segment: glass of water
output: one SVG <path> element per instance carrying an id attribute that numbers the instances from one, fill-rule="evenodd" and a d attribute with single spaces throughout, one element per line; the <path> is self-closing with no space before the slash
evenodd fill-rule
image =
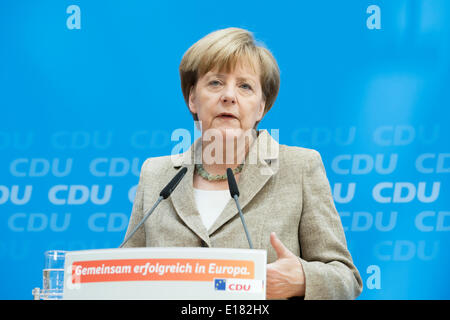
<path id="1" fill-rule="evenodd" d="M 63 295 L 64 281 L 64 275 L 65 251 L 57 250 L 51 250 L 45 252 L 45 265 L 43 271 L 43 286 L 41 294 L 42 299 L 49 300 L 62 299 Z"/>

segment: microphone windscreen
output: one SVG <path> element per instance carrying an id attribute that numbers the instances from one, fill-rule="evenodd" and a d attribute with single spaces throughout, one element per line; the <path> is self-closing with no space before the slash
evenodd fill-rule
<path id="1" fill-rule="evenodd" d="M 230 193 L 230 194 L 233 199 L 236 194 L 239 198 L 239 191 L 236 182 L 233 172 L 231 168 L 227 168 L 227 176 Z"/>
<path id="2" fill-rule="evenodd" d="M 174 177 L 166 186 L 161 192 L 160 195 L 161 196 L 165 199 L 167 199 L 177 186 L 187 172 L 187 168 L 185 167 L 183 167 Z"/>

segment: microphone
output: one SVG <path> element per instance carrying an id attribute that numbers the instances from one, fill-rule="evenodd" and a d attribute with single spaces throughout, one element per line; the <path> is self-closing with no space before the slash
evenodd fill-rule
<path id="1" fill-rule="evenodd" d="M 188 169 L 184 166 L 164 188 L 160 193 L 159 197 L 155 203 L 145 214 L 143 218 L 139 223 L 128 236 L 127 236 L 119 247 L 122 248 L 137 231 L 150 216 L 159 204 L 163 199 L 167 199 L 170 195 L 175 189 L 186 173 Z"/>
<path id="2" fill-rule="evenodd" d="M 227 168 L 227 176 L 230 193 L 231 196 L 235 201 L 244 229 L 249 245 L 250 249 L 253 249 L 253 245 L 248 231 L 240 205 L 238 200 L 239 194 L 240 196 L 239 192 L 233 172 L 231 168 Z"/>
<path id="3" fill-rule="evenodd" d="M 177 186 L 187 172 L 187 168 L 185 167 L 183 167 L 174 177 L 160 193 L 160 197 L 164 198 L 162 199 L 167 199 Z"/>

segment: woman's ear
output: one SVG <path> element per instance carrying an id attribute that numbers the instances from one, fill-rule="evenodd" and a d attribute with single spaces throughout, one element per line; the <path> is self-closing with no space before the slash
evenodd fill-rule
<path id="1" fill-rule="evenodd" d="M 197 110 L 195 104 L 195 86 L 193 86 L 190 88 L 189 99 L 189 106 L 188 106 L 191 112 L 191 113 L 196 114 L 197 112 Z"/>

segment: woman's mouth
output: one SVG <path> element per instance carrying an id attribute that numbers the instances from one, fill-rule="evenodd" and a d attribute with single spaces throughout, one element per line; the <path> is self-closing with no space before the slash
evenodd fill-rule
<path id="1" fill-rule="evenodd" d="M 225 120 L 237 120 L 237 117 L 230 113 L 221 113 L 223 114 L 219 114 L 218 118 Z"/>

